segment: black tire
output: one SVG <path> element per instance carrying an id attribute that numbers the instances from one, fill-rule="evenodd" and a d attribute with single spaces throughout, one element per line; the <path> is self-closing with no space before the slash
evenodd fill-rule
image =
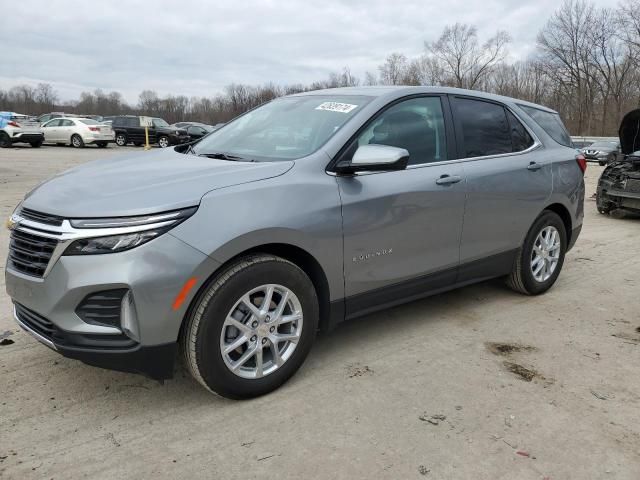
<path id="1" fill-rule="evenodd" d="M 271 392 L 287 381 L 300 367 L 309 353 L 315 337 L 319 316 L 318 299 L 312 283 L 306 274 L 294 264 L 279 257 L 268 255 L 252 255 L 238 260 L 216 275 L 202 291 L 194 302 L 186 319 L 181 338 L 181 346 L 187 367 L 195 378 L 207 389 L 224 397 L 235 399 L 251 398 Z M 243 378 L 233 373 L 226 365 L 221 352 L 220 341 L 225 319 L 238 300 L 250 290 L 266 284 L 279 284 L 292 291 L 297 297 L 302 308 L 303 318 L 302 330 L 297 345 L 290 358 L 272 373 L 256 379 Z"/>
<path id="2" fill-rule="evenodd" d="M 512 271 L 507 280 L 509 287 L 517 292 L 528 295 L 536 295 L 544 293 L 554 284 L 558 277 L 563 265 L 567 247 L 567 235 L 566 228 L 561 218 L 554 212 L 545 210 L 535 221 L 529 231 L 522 246 L 519 250 Z M 536 280 L 532 271 L 531 264 L 532 255 L 534 244 L 539 233 L 547 226 L 554 226 L 559 233 L 560 237 L 560 249 L 558 262 L 555 269 L 549 278 L 545 281 L 540 281 Z"/>
<path id="3" fill-rule="evenodd" d="M 123 133 L 117 133 L 115 139 L 115 143 L 119 146 L 126 146 L 126 145 L 128 141 L 126 135 Z"/>
<path id="4" fill-rule="evenodd" d="M 106 148 L 108 146 L 107 142 L 101 142 L 97 143 L 97 145 L 99 148 Z"/>
<path id="5" fill-rule="evenodd" d="M 11 144 L 10 137 L 4 132 L 0 132 L 0 148 L 7 148 L 11 146 Z"/>
<path id="6" fill-rule="evenodd" d="M 60 142 L 56 143 L 57 146 L 64 146 L 67 144 Z"/>
<path id="7" fill-rule="evenodd" d="M 74 148 L 84 148 L 85 145 L 83 140 L 81 136 L 76 134 L 72 135 L 70 140 L 71 144 Z"/>
<path id="8" fill-rule="evenodd" d="M 607 165 L 607 161 L 600 161 L 598 162 L 600 166 L 605 166 Z"/>
<path id="9" fill-rule="evenodd" d="M 42 140 L 38 140 L 40 141 L 31 142 L 30 144 L 32 148 L 40 148 L 42 146 L 43 142 Z"/>
<path id="10" fill-rule="evenodd" d="M 168 137 L 165 135 L 163 135 L 158 137 L 158 143 L 161 148 L 166 148 L 170 146 L 170 142 Z"/>

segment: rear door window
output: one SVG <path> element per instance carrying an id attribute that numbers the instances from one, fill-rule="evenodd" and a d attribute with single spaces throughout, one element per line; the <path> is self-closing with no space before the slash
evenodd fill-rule
<path id="1" fill-rule="evenodd" d="M 517 119 L 513 113 L 507 110 L 507 116 L 510 124 L 513 150 L 515 152 L 523 151 L 533 146 L 534 140 L 521 122 Z"/>
<path id="2" fill-rule="evenodd" d="M 536 121 L 537 124 L 550 136 L 557 142 L 562 145 L 569 147 L 573 146 L 571 138 L 560 118 L 559 114 L 546 111 L 526 105 L 517 105 Z"/>
<path id="3" fill-rule="evenodd" d="M 462 156 L 468 158 L 511 153 L 513 150 L 511 129 L 503 106 L 485 101 L 458 97 L 454 97 L 452 103 L 456 124 L 462 135 Z"/>

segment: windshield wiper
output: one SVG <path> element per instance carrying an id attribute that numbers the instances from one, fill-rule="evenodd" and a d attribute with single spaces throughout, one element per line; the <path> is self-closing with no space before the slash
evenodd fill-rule
<path id="1" fill-rule="evenodd" d="M 205 157 L 215 159 L 219 159 L 233 161 L 240 161 L 253 162 L 256 160 L 244 158 L 240 156 L 229 154 L 222 152 L 216 152 L 214 153 L 200 153 L 196 155 L 200 157 Z"/>

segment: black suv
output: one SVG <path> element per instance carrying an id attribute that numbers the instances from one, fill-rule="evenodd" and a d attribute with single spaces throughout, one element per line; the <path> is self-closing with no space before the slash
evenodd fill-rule
<path id="1" fill-rule="evenodd" d="M 145 143 L 145 127 L 141 126 L 141 117 L 129 115 L 113 117 L 112 128 L 115 134 L 115 141 L 118 146 L 123 146 L 129 143 L 139 146 Z M 149 143 L 153 144 L 157 143 L 160 147 L 164 148 L 173 145 L 189 142 L 191 138 L 184 129 L 179 129 L 171 126 L 164 120 L 160 118 L 152 118 L 153 126 L 149 127 Z"/>

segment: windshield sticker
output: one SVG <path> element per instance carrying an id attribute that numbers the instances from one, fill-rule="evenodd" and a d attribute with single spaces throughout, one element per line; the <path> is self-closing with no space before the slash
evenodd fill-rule
<path id="1" fill-rule="evenodd" d="M 358 105 L 334 102 L 324 102 L 314 109 L 318 110 L 333 111 L 335 112 L 348 113 L 358 107 Z"/>

